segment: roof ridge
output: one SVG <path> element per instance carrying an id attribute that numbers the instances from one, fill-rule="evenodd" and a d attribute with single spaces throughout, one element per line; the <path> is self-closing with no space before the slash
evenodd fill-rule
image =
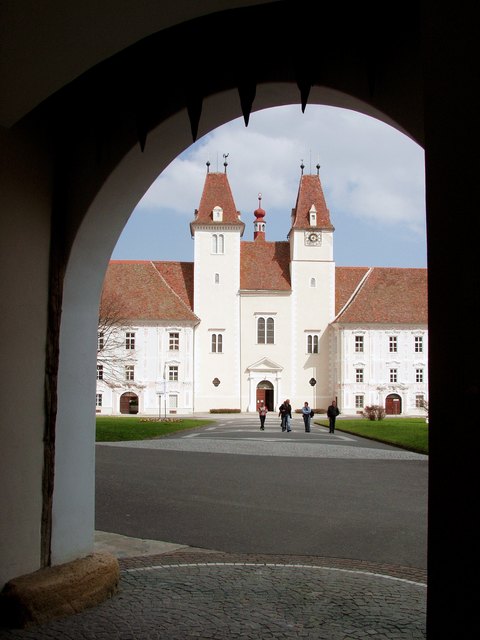
<path id="1" fill-rule="evenodd" d="M 179 295 L 166 280 L 160 272 L 155 266 L 155 262 L 163 262 L 167 263 L 174 262 L 180 263 L 177 261 L 153 261 L 151 260 L 149 261 L 153 268 L 159 278 L 161 278 L 166 287 L 170 290 L 185 308 L 191 313 L 199 320 L 200 320 L 191 307 L 185 303 L 183 299 Z"/>
<path id="2" fill-rule="evenodd" d="M 347 301 L 342 308 L 337 314 L 331 322 L 336 322 L 338 319 L 347 309 L 353 302 L 356 297 L 373 271 L 375 267 L 368 267 L 367 271 L 362 278 Z"/>

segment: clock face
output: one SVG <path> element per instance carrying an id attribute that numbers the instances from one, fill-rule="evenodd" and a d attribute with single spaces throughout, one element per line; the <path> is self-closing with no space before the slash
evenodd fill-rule
<path id="1" fill-rule="evenodd" d="M 308 245 L 319 245 L 321 242 L 321 234 L 317 232 L 306 232 L 305 237 L 305 243 Z"/>

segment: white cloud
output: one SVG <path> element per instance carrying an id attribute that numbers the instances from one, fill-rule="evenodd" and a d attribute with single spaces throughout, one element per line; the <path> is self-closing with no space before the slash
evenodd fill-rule
<path id="1" fill-rule="evenodd" d="M 228 153 L 228 174 L 235 202 L 247 227 L 246 235 L 249 240 L 252 232 L 249 226 L 258 203 L 258 192 L 262 193 L 262 206 L 267 211 L 268 239 L 285 239 L 289 228 L 291 208 L 295 205 L 302 159 L 305 166 L 305 173 L 314 173 L 317 162 L 321 165 L 320 176 L 334 227 L 346 220 L 351 225 L 363 224 L 375 229 L 376 233 L 397 231 L 402 234 L 410 234 L 415 241 L 424 242 L 425 231 L 424 157 L 422 148 L 393 128 L 372 118 L 345 109 L 308 105 L 303 115 L 300 106 L 289 106 L 252 113 L 248 128 L 241 118 L 215 130 L 190 147 L 167 168 L 151 187 L 137 207 L 137 213 L 153 215 L 160 210 L 168 211 L 170 222 L 176 213 L 180 225 L 187 227 L 200 200 L 206 173 L 206 162 L 210 161 L 210 171 L 223 171 L 223 154 Z"/>

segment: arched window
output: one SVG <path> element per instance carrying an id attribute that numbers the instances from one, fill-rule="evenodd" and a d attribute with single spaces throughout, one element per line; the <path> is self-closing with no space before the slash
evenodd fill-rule
<path id="1" fill-rule="evenodd" d="M 220 276 L 219 273 L 215 273 L 214 280 L 215 284 L 219 284 L 220 280 Z"/>
<path id="2" fill-rule="evenodd" d="M 314 334 L 309 334 L 307 337 L 307 353 L 311 354 L 315 353 L 315 354 L 319 352 L 319 339 L 318 335 Z"/>
<path id="3" fill-rule="evenodd" d="M 214 353 L 222 353 L 223 351 L 223 337 L 221 333 L 212 333 L 211 340 L 211 352 Z"/>
<path id="4" fill-rule="evenodd" d="M 257 344 L 274 344 L 274 318 L 270 317 L 266 318 L 260 316 L 257 320 Z"/>
<path id="5" fill-rule="evenodd" d="M 223 254 L 224 252 L 224 235 L 222 234 L 212 234 L 212 253 L 215 254 Z"/>
<path id="6" fill-rule="evenodd" d="M 310 280 L 310 286 L 311 288 L 315 288 L 316 286 L 316 278 L 314 277 L 313 276 Z"/>

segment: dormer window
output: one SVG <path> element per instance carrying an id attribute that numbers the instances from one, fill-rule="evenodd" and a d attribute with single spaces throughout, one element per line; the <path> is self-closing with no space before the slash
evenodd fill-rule
<path id="1" fill-rule="evenodd" d="M 213 210 L 213 221 L 216 222 L 222 222 L 223 218 L 223 210 L 220 206 L 216 206 Z"/>
<path id="2" fill-rule="evenodd" d="M 314 227 L 317 226 L 317 212 L 314 204 L 313 206 L 313 203 L 309 211 L 309 224 Z"/>

